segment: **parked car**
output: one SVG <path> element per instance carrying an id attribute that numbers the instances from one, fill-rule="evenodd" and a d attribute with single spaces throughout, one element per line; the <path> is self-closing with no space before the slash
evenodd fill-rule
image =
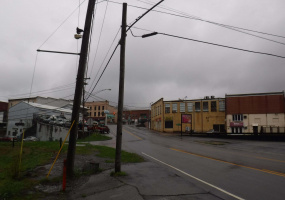
<path id="1" fill-rule="evenodd" d="M 108 135 L 110 131 L 109 127 L 103 124 L 98 124 L 100 125 L 95 126 L 95 130 L 96 130 L 102 134 L 107 133 Z"/>
<path id="2" fill-rule="evenodd" d="M 57 118 L 57 120 L 55 122 L 56 125 L 60 126 L 64 126 L 66 121 L 68 120 L 61 118 Z"/>
<path id="3" fill-rule="evenodd" d="M 65 121 L 64 126 L 68 128 L 70 128 L 71 124 L 71 122 L 72 121 L 69 120 Z"/>
<path id="4" fill-rule="evenodd" d="M 41 117 L 42 121 L 42 122 L 47 123 L 49 123 L 50 117 L 52 116 L 48 115 L 45 115 Z"/>
<path id="5" fill-rule="evenodd" d="M 15 136 L 6 136 L 4 137 L 0 137 L 0 141 L 8 142 L 13 141 L 14 138 L 14 141 L 17 141 L 17 137 Z"/>
<path id="6" fill-rule="evenodd" d="M 29 136 L 26 138 L 22 140 L 26 141 L 39 141 L 39 139 L 33 136 Z"/>

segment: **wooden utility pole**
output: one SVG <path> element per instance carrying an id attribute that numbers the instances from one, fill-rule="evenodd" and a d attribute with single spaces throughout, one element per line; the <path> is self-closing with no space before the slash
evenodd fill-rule
<path id="1" fill-rule="evenodd" d="M 90 32 L 91 23 L 92 21 L 92 17 L 96 0 L 89 0 L 86 16 L 85 23 L 84 31 L 81 48 L 79 63 L 78 71 L 77 76 L 75 92 L 73 106 L 72 116 L 72 120 L 71 122 L 75 121 L 69 137 L 69 143 L 67 157 L 67 177 L 69 178 L 73 178 L 74 165 L 74 161 L 76 146 L 76 142 L 78 130 L 79 109 L 80 109 L 82 94 L 84 83 L 85 66 L 87 61 Z"/>
<path id="2" fill-rule="evenodd" d="M 125 55 L 126 35 L 126 30 L 127 24 L 126 20 L 127 14 L 127 3 L 123 3 L 122 25 L 121 30 L 121 38 L 120 43 L 121 47 L 120 52 L 120 70 L 119 87 L 118 108 L 118 115 L 117 128 L 116 147 L 115 168 L 115 172 L 121 172 L 121 156 L 122 136 L 122 128 L 123 120 L 122 122 L 123 111 L 124 91 L 124 86 L 125 66 Z"/>

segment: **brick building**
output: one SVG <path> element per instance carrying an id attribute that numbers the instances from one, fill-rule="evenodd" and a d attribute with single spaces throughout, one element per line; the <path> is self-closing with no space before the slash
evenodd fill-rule
<path id="1" fill-rule="evenodd" d="M 85 107 L 89 108 L 88 109 L 87 114 L 88 112 L 88 117 L 93 119 L 96 121 L 104 121 L 106 117 L 105 115 L 107 115 L 108 121 L 116 123 L 117 121 L 117 108 L 113 106 L 109 105 L 109 101 L 94 101 L 92 102 L 85 102 Z M 109 113 L 104 113 L 107 111 Z"/>
<path id="2" fill-rule="evenodd" d="M 186 130 L 195 132 L 200 133 L 206 132 L 212 129 L 219 132 L 225 132 L 225 98 L 216 98 L 213 96 L 207 96 L 203 99 L 182 100 L 164 101 L 163 97 L 151 105 L 151 129 L 156 130 L 162 132 L 179 132 L 182 130 L 184 133 Z"/>
<path id="3" fill-rule="evenodd" d="M 150 120 L 150 110 L 125 110 L 127 111 L 123 111 L 123 120 L 128 124 L 147 124 L 144 126 L 148 127 L 148 125 L 147 125 Z"/>
<path id="4" fill-rule="evenodd" d="M 284 92 L 276 92 L 272 93 L 264 93 L 242 94 L 236 94 L 226 95 L 226 119 L 227 133 L 235 133 L 239 134 L 244 133 L 272 133 L 285 132 L 285 117 L 284 119 L 285 105 Z"/>

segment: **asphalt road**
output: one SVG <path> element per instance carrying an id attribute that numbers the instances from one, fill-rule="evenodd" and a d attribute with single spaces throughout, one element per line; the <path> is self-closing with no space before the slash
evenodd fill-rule
<path id="1" fill-rule="evenodd" d="M 137 153 L 143 156 L 149 161 L 157 163 L 201 188 L 202 188 L 223 199 L 248 199 L 269 200 L 285 199 L 285 142 L 279 142 L 253 141 L 226 139 L 210 138 L 203 138 L 186 136 L 172 135 L 150 131 L 144 128 L 139 128 L 125 125 L 123 128 L 123 140 L 122 149 Z M 115 135 L 116 131 L 116 126 L 110 125 L 111 133 Z"/>

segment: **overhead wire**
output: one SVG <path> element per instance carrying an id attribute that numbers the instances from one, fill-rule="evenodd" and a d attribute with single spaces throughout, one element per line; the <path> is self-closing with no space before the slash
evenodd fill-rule
<path id="1" fill-rule="evenodd" d="M 110 62 L 117 49 L 119 45 L 119 42 L 113 51 L 105 67 L 97 81 L 90 93 L 92 93 L 96 87 L 101 78 Z M 86 98 L 86 102 L 87 101 L 90 95 Z"/>
<path id="2" fill-rule="evenodd" d="M 267 33 L 259 31 L 243 28 L 235 26 L 229 25 L 224 24 L 215 22 L 208 20 L 206 20 L 194 15 L 191 15 L 182 11 L 177 10 L 163 5 L 157 7 L 161 7 L 159 8 L 167 10 L 174 12 L 184 15 L 184 16 L 177 15 L 177 16 L 182 17 L 187 16 L 187 18 L 190 18 L 195 20 L 199 20 L 205 22 L 214 24 L 219 26 L 223 26 L 231 28 L 239 29 L 243 30 L 257 33 L 267 35 L 276 37 L 285 38 L 285 36 L 276 35 L 276 34 Z M 152 3 L 147 3 L 146 1 L 138 0 L 137 1 L 145 3 L 151 5 L 155 4 L 154 2 L 148 1 Z M 174 15 L 175 14 L 163 12 L 166 14 Z M 162 11 L 158 11 L 156 12 L 160 12 Z"/>
<path id="3" fill-rule="evenodd" d="M 100 66 L 100 68 L 101 68 L 107 57 L 117 37 L 119 32 L 121 29 L 122 28 L 119 28 L 109 48 L 106 55 L 105 56 Z M 94 78 L 90 88 L 89 88 L 88 92 L 90 92 L 91 88 L 92 88 L 94 83 L 96 79 Z M 108 60 L 110 61 L 119 44 L 115 47 L 115 49 L 112 54 L 110 59 Z M 109 63 L 109 61 L 105 67 L 105 69 L 108 65 Z M 92 90 L 93 92 L 96 86 L 94 86 L 94 88 Z M 89 97 L 86 97 L 86 101 L 87 101 Z M 87 93 L 86 96 L 88 95 Z"/>
<path id="4" fill-rule="evenodd" d="M 101 27 L 100 34 L 99 32 L 99 37 L 96 48 L 95 55 L 93 61 L 92 67 L 91 68 L 91 72 L 89 73 L 91 77 L 95 63 L 95 61 L 97 57 L 98 49 L 100 44 L 101 38 L 102 33 L 105 21 L 106 16 L 109 3 L 109 2 L 110 1 L 106 0 L 107 2 L 104 15 L 103 20 Z M 96 80 L 99 70 L 100 72 L 101 67 L 100 67 L 95 77 Z"/>
<path id="5" fill-rule="evenodd" d="M 285 38 L 285 36 L 282 36 L 274 34 L 262 32 L 239 27 L 228 25 L 223 24 L 214 22 L 207 20 L 205 20 L 201 18 L 187 14 L 179 15 L 167 12 L 160 11 L 156 10 L 151 10 L 154 12 L 171 15 L 173 16 L 185 18 L 202 21 L 203 22 L 211 23 L 211 24 L 219 26 L 225 28 L 235 31 L 245 34 L 262 39 L 276 43 L 280 44 L 285 45 L 285 43 L 267 38 L 253 34 L 246 32 L 238 30 L 239 29 L 243 30 L 257 33 L 266 35 L 273 36 L 281 38 Z M 128 6 L 137 8 L 147 10 L 147 8 L 145 8 L 137 6 L 132 5 L 128 5 Z M 110 0 L 111 3 L 121 4 L 121 3 L 113 1 Z M 170 9 L 162 8 L 160 9 L 164 9 L 168 10 Z M 176 11 L 171 11 L 174 12 L 178 12 Z"/>
<path id="6" fill-rule="evenodd" d="M 83 2 L 73 10 L 63 22 L 49 35 L 51 36 L 47 36 L 49 37 L 40 45 L 38 49 L 39 49 L 53 36 L 64 23 L 71 17 L 74 13 L 86 0 L 83 0 Z"/>
<path id="7" fill-rule="evenodd" d="M 148 13 L 152 10 L 158 5 L 164 1 L 165 0 L 162 0 L 160 1 L 144 13 L 140 16 L 129 26 L 127 28 L 126 32 L 128 32 L 131 28 L 133 26 Z M 101 74 L 99 78 L 93 88 L 91 92 L 92 93 L 100 80 L 106 69 L 114 54 L 116 50 L 120 43 L 120 41 L 115 48 L 109 60 L 108 60 L 107 64 Z M 89 95 L 86 100 L 91 96 Z"/>
<path id="8" fill-rule="evenodd" d="M 71 85 L 75 85 L 75 83 L 71 83 L 73 84 L 62 85 L 64 86 L 59 86 L 57 87 L 44 90 L 34 91 L 36 92 L 31 92 L 32 95 L 33 94 L 41 93 L 46 94 L 44 93 L 48 92 L 46 93 L 55 92 L 62 89 L 62 90 L 66 89 L 70 89 Z M 30 93 L 20 93 L 22 94 L 18 94 L 7 96 L 0 96 L 3 97 L 11 98 L 15 99 L 19 98 L 23 98 L 23 96 L 27 95 L 31 94 Z M 73 88 L 75 87 L 73 86 L 72 86 Z"/>
<path id="9" fill-rule="evenodd" d="M 285 58 L 285 56 L 282 56 L 274 54 L 262 52 L 255 51 L 244 49 L 234 47 L 230 46 L 224 45 L 208 42 L 203 41 L 189 38 L 179 36 L 175 35 L 167 34 L 165 33 L 153 32 L 153 35 L 159 34 L 167 36 L 174 37 L 181 39 L 189 40 L 202 43 L 208 44 L 216 46 L 220 46 L 221 47 L 233 49 L 247 52 L 253 53 L 266 55 L 271 56 L 282 58 Z"/>
<path id="10" fill-rule="evenodd" d="M 105 101 L 106 101 L 110 102 L 116 105 L 115 106 L 119 105 L 118 104 L 118 102 L 113 101 L 102 98 L 98 96 L 96 96 L 93 94 L 89 95 L 92 96 L 90 97 L 96 100 Z M 129 105 L 124 105 L 124 107 L 130 107 L 134 108 L 145 109 L 149 107 L 141 107 Z"/>

